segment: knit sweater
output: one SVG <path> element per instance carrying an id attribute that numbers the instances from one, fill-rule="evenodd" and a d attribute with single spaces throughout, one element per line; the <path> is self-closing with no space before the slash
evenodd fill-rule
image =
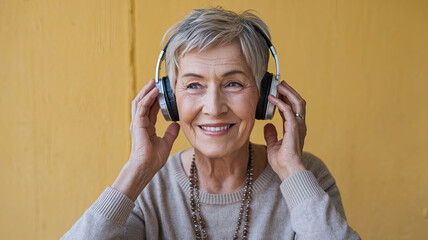
<path id="1" fill-rule="evenodd" d="M 344 212 L 339 192 L 334 179 L 322 161 L 310 153 L 303 153 L 303 163 L 307 170 L 298 172 L 287 178 L 282 182 L 268 163 L 259 177 L 254 181 L 249 226 L 249 239 L 360 239 L 359 235 L 348 226 Z M 61 239 L 195 239 L 193 226 L 191 220 L 191 213 L 189 197 L 190 189 L 189 182 L 180 160 L 180 152 L 171 156 L 165 165 L 155 176 L 142 192 L 134 203 L 127 196 L 108 186 L 95 202 Z M 200 191 L 201 211 L 205 219 L 207 232 L 210 239 L 229 239 L 233 237 L 242 198 L 243 189 L 234 193 L 222 194 L 211 194 Z"/>

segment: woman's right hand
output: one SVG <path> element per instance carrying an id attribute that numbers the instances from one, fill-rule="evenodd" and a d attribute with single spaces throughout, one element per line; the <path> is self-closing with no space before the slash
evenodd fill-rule
<path id="1" fill-rule="evenodd" d="M 132 120 L 130 126 L 130 131 L 132 138 L 132 147 L 130 157 L 112 187 L 128 196 L 131 200 L 135 200 L 143 189 L 152 178 L 165 164 L 169 156 L 173 143 L 177 137 L 179 132 L 179 125 L 175 123 L 170 124 L 162 138 L 156 135 L 156 131 L 155 126 L 159 109 L 159 105 L 157 98 L 159 91 L 155 86 L 155 82 L 152 78 L 147 85 L 145 85 L 132 102 Z"/>
<path id="2" fill-rule="evenodd" d="M 152 78 L 147 85 L 145 85 L 132 102 L 132 120 L 130 126 L 130 131 L 132 138 L 132 146 L 130 160 L 135 161 L 139 165 L 152 168 L 156 172 L 162 168 L 169 156 L 173 143 L 178 135 L 179 130 L 179 126 L 177 123 L 173 123 L 168 126 L 163 138 L 157 136 L 155 126 L 159 109 L 159 105 L 157 98 L 159 91 L 155 86 L 155 82 Z"/>

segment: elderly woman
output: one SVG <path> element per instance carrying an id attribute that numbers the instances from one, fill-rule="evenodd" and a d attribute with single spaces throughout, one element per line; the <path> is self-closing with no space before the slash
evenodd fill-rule
<path id="1" fill-rule="evenodd" d="M 262 20 L 250 12 L 238 14 L 219 8 L 194 11 L 172 28 L 165 55 L 165 61 L 168 78 L 158 79 L 170 88 L 169 96 L 158 82 L 161 94 L 153 79 L 140 91 L 132 103 L 132 121 L 130 127 L 132 146 L 130 157 L 112 186 L 107 188 L 96 201 L 62 238 L 66 239 L 280 239 L 359 239 L 359 235 L 348 226 L 335 180 L 321 161 L 313 155 L 302 152 L 306 131 L 305 118 L 305 102 L 299 94 L 284 81 L 275 86 L 275 76 L 266 74 L 269 55 L 269 30 Z M 276 129 L 271 123 L 264 127 L 266 146 L 252 144 L 249 140 L 260 104 L 265 104 L 262 96 L 278 108 L 283 120 L 283 135 L 279 141 Z M 167 117 L 181 122 L 170 124 L 163 138 L 156 135 L 155 127 L 160 106 Z M 169 156 L 171 149 L 179 131 L 180 126 L 192 147 Z M 157 102 L 159 98 L 176 109 Z M 274 85 L 269 89 L 262 80 Z M 270 107 L 262 106 L 263 112 Z"/>

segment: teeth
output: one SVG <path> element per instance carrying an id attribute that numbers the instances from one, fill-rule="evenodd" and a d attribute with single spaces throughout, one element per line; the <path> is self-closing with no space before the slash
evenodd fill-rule
<path id="1" fill-rule="evenodd" d="M 207 131 L 216 132 L 225 130 L 231 127 L 233 125 L 225 125 L 227 126 L 217 127 L 207 127 L 201 126 L 202 129 Z"/>

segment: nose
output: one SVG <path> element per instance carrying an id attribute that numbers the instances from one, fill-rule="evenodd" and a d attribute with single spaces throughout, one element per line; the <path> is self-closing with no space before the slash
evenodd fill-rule
<path id="1" fill-rule="evenodd" d="M 213 87 L 208 87 L 208 88 L 205 95 L 203 99 L 203 107 L 202 112 L 207 115 L 213 116 L 217 116 L 227 112 L 228 110 L 228 106 L 227 106 L 225 97 L 220 89 L 217 87 L 211 86 Z"/>

